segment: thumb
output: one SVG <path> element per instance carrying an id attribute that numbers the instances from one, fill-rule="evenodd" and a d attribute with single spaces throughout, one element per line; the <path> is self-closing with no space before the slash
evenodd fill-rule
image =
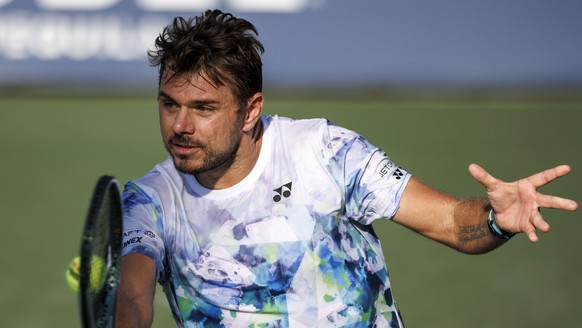
<path id="1" fill-rule="evenodd" d="M 476 181 L 480 183 L 489 191 L 493 190 L 498 181 L 498 180 L 487 172 L 487 171 L 480 166 L 474 163 L 471 163 L 468 168 L 470 173 Z"/>

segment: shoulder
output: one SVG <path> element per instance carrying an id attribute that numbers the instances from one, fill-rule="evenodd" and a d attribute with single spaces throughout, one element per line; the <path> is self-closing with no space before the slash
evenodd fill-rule
<path id="1" fill-rule="evenodd" d="M 265 123 L 266 129 L 272 129 L 279 133 L 306 134 L 313 133 L 321 130 L 322 127 L 326 126 L 329 122 L 327 119 L 323 118 L 296 119 L 292 118 L 279 116 L 275 115 L 276 116 L 263 116 L 263 122 Z"/>
<path id="2" fill-rule="evenodd" d="M 157 164 L 146 174 L 142 177 L 134 180 L 130 180 L 125 186 L 124 195 L 136 194 L 140 194 L 149 198 L 154 198 L 161 194 L 167 194 L 173 190 L 180 189 L 183 185 L 183 179 L 180 173 L 174 167 L 172 159 L 169 156 L 167 159 Z"/>
<path id="3" fill-rule="evenodd" d="M 326 118 L 316 118 L 296 119 L 278 116 L 266 116 L 262 118 L 267 130 L 277 135 L 290 136 L 295 140 L 313 142 L 327 144 L 333 139 L 356 138 L 360 136 L 357 133 L 337 125 Z"/>
<path id="4" fill-rule="evenodd" d="M 287 145 L 296 145 L 304 150 L 311 148 L 326 157 L 333 156 L 350 148 L 355 145 L 359 148 L 376 149 L 367 140 L 358 133 L 347 128 L 337 125 L 326 118 L 293 119 L 285 117 L 273 116 L 266 116 L 264 119 L 267 133 L 271 133 Z"/>

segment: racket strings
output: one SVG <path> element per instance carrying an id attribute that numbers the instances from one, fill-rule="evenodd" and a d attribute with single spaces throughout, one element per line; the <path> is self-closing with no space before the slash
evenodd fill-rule
<path id="1" fill-rule="evenodd" d="M 80 272 L 86 276 L 81 276 L 82 300 L 82 312 L 84 319 L 84 327 L 110 327 L 114 325 L 116 308 L 117 288 L 119 281 L 120 252 L 121 248 L 121 204 L 118 186 L 116 180 L 106 180 L 99 183 L 94 194 L 99 195 L 93 199 L 87 221 L 83 239 L 81 262 L 85 262 L 84 269 Z"/>
<path id="2" fill-rule="evenodd" d="M 106 315 L 112 311 L 111 306 L 116 306 L 113 304 L 114 296 L 112 291 L 117 283 L 117 272 L 112 268 L 115 268 L 114 261 L 114 253 L 112 250 L 112 240 L 113 238 L 110 218 L 116 214 L 107 210 L 113 208 L 110 204 L 112 200 L 108 197 L 106 197 L 97 221 L 95 235 L 100 237 L 95 239 L 92 252 L 94 261 L 91 265 L 90 275 L 100 287 L 95 290 L 93 305 L 94 303 L 94 311 L 97 315 L 97 327 L 108 327 L 110 317 Z"/>

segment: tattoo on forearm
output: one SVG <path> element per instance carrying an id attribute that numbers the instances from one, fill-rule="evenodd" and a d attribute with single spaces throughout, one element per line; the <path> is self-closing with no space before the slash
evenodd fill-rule
<path id="1" fill-rule="evenodd" d="M 487 237 L 489 233 L 489 231 L 486 224 L 478 224 L 476 225 L 470 225 L 459 227 L 458 234 L 459 232 L 459 241 L 462 243 L 466 243 L 470 242 Z"/>

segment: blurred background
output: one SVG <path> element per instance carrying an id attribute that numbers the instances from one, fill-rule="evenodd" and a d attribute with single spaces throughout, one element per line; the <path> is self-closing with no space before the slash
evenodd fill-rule
<path id="1" fill-rule="evenodd" d="M 429 184 L 458 197 L 484 196 L 484 192 L 465 170 L 470 162 L 477 162 L 501 179 L 514 180 L 564 162 L 573 166 L 573 173 L 541 190 L 582 202 L 579 184 L 582 179 L 582 39 L 582 2 L 575 0 L 405 1 L 293 0 L 83 0 L 0 0 L 0 183 L 3 232 L 0 242 L 0 309 L 5 327 L 80 327 L 76 296 L 66 288 L 64 273 L 69 261 L 78 254 L 82 227 L 94 183 L 101 174 L 113 174 L 123 183 L 138 178 L 166 156 L 159 138 L 156 103 L 157 71 L 148 65 L 146 54 L 160 30 L 176 16 L 193 16 L 211 7 L 225 10 L 254 23 L 265 46 L 264 63 L 266 113 L 297 117 L 324 117 L 359 132 L 386 151 L 392 159 Z M 545 210 L 553 231 L 531 245 L 524 236 L 517 236 L 507 246 L 484 256 L 461 255 L 391 223 L 378 222 L 374 225 L 382 241 L 397 302 L 409 327 L 581 327 L 582 317 L 577 303 L 582 295 L 582 265 L 577 253 L 582 247 L 577 231 L 582 230 L 581 212 L 569 213 Z M 174 326 L 161 290 L 157 295 L 155 327 Z"/>
<path id="2" fill-rule="evenodd" d="M 199 13 L 208 8 L 220 8 L 250 20 L 256 25 L 266 49 L 264 57 L 266 85 L 270 87 L 330 88 L 379 87 L 504 87 L 521 86 L 565 87 L 582 82 L 582 45 L 579 35 L 582 30 L 582 2 L 575 0 L 519 0 L 463 1 L 459 0 L 375 1 L 363 4 L 347 0 L 206 0 L 202 1 L 176 0 L 157 1 L 153 0 L 0 0 L 0 83 L 11 85 L 49 84 L 53 85 L 96 84 L 135 87 L 151 87 L 155 81 L 155 71 L 148 67 L 145 55 L 159 31 L 177 15 L 188 16 Z"/>

